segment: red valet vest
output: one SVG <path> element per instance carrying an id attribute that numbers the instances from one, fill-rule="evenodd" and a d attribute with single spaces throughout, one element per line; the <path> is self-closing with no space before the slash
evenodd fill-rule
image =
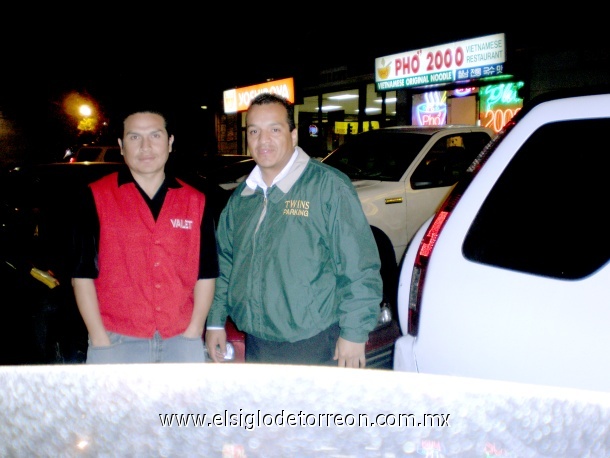
<path id="1" fill-rule="evenodd" d="M 157 329 L 163 338 L 173 337 L 183 332 L 189 324 L 193 309 L 193 293 L 199 270 L 200 228 L 205 205 L 205 195 L 180 180 L 181 188 L 169 188 L 161 211 L 156 222 L 150 210 L 133 182 L 118 187 L 117 173 L 113 173 L 91 184 L 100 223 L 100 233 L 98 263 L 99 275 L 95 282 L 101 315 L 105 328 L 109 331 L 141 338 L 151 338 Z"/>

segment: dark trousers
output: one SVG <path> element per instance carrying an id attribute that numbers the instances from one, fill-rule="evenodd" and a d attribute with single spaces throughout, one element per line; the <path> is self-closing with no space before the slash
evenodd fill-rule
<path id="1" fill-rule="evenodd" d="M 246 334 L 245 347 L 245 362 L 284 364 L 307 365 L 337 365 L 337 361 L 333 360 L 336 343 L 339 337 L 340 331 L 339 325 L 335 324 L 324 331 L 310 338 L 294 342 L 277 342 L 260 339 L 250 334 Z"/>

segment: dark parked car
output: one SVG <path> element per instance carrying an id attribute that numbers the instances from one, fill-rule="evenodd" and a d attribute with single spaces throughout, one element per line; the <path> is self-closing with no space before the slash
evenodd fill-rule
<path id="1" fill-rule="evenodd" d="M 226 164 L 218 168 L 211 171 L 205 170 L 199 171 L 202 175 L 207 177 L 218 184 L 226 190 L 233 190 L 242 182 L 246 179 L 256 165 L 255 161 L 250 156 L 242 156 L 241 160 Z"/>
<path id="2" fill-rule="evenodd" d="M 124 162 L 120 149 L 117 143 L 112 144 L 114 145 L 84 145 L 67 149 L 64 156 L 64 161 L 71 163 L 80 162 Z"/>

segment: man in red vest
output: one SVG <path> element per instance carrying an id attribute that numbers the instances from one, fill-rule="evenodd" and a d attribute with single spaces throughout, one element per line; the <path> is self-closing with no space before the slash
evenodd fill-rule
<path id="1" fill-rule="evenodd" d="M 75 234 L 75 265 L 72 282 L 78 307 L 88 331 L 87 363 L 205 362 L 205 354 L 202 336 L 204 325 L 213 297 L 218 268 L 218 260 L 213 215 L 205 194 L 168 173 L 166 166 L 175 137 L 168 132 L 167 118 L 158 110 L 143 110 L 129 113 L 123 120 L 123 135 L 118 140 L 127 168 L 104 177 L 89 185 L 83 209 L 78 217 Z"/>

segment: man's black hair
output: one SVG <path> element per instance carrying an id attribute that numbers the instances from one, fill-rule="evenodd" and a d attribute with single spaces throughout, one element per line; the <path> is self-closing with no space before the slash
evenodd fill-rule
<path id="1" fill-rule="evenodd" d="M 132 103 L 128 103 L 122 106 L 116 113 L 114 125 L 115 138 L 123 138 L 124 128 L 124 122 L 128 116 L 137 113 L 152 113 L 161 116 L 165 121 L 165 127 L 169 137 L 173 134 L 173 122 L 171 112 L 163 104 L 149 101 L 137 101 Z"/>
<path id="2" fill-rule="evenodd" d="M 296 127 L 294 116 L 294 105 L 289 102 L 288 100 L 283 97 L 276 94 L 266 92 L 258 95 L 250 102 L 250 107 L 257 105 L 262 105 L 275 103 L 283 105 L 287 111 L 287 122 L 291 131 L 293 131 Z"/>

